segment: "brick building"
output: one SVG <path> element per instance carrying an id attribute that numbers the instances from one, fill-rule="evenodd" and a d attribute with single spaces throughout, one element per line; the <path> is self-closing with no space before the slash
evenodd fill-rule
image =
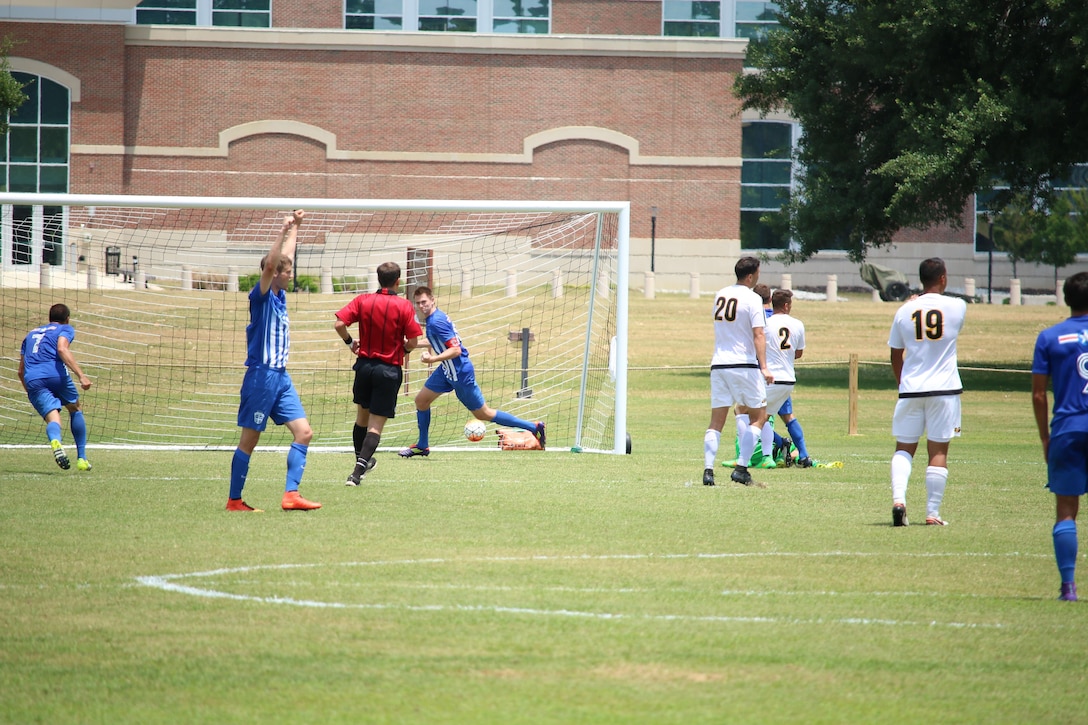
<path id="1" fill-rule="evenodd" d="M 2 32 L 16 41 L 9 64 L 20 80 L 36 80 L 31 101 L 14 117 L 3 167 L 9 191 L 340 198 L 630 200 L 632 207 L 632 286 L 639 287 L 650 264 L 651 209 L 657 207 L 654 264 L 658 290 L 688 288 L 690 271 L 700 271 L 703 291 L 732 281 L 732 265 L 742 250 L 771 250 L 782 244 L 758 221 L 793 178 L 788 160 L 767 158 L 766 151 L 795 142 L 799 129 L 788 119 L 744 117 L 732 92 L 733 79 L 743 71 L 746 40 L 773 16 L 771 3 L 735 0 L 694 3 L 673 0 L 454 0 L 361 0 L 305 2 L 292 0 L 143 0 L 58 0 L 47 5 L 0 5 Z M 905 233 L 896 249 L 877 252 L 873 260 L 914 272 L 918 259 L 939 252 L 956 268 L 985 269 L 985 260 L 974 252 L 974 218 L 968 209 L 964 228 Z M 769 282 L 789 271 L 795 285 L 822 284 L 829 272 L 839 274 L 839 285 L 860 284 L 856 266 L 832 251 L 793 269 L 767 264 Z M 2 263 L 14 264 L 8 239 Z"/>

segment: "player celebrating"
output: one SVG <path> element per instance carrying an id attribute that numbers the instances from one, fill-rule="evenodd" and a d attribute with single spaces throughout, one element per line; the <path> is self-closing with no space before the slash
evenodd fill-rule
<path id="1" fill-rule="evenodd" d="M 363 476 L 376 465 L 375 453 L 387 420 L 395 416 L 397 398 L 402 381 L 405 355 L 416 347 L 422 331 L 416 319 L 412 303 L 397 294 L 402 270 L 396 262 L 383 262 L 376 270 L 380 288 L 377 292 L 359 295 L 337 312 L 334 327 L 341 338 L 357 356 L 354 366 L 353 400 L 356 405 L 356 420 L 353 430 L 353 440 L 356 464 L 344 483 L 348 486 L 358 486 Z M 359 341 L 351 339 L 348 327 L 358 322 Z"/>
<path id="2" fill-rule="evenodd" d="M 966 305 L 963 300 L 942 295 L 947 286 L 947 274 L 944 260 L 930 257 L 919 265 L 919 275 L 924 293 L 904 303 L 896 313 L 889 336 L 891 366 L 898 384 L 899 397 L 893 415 L 892 432 L 898 442 L 890 464 L 893 505 L 892 517 L 894 526 L 907 526 L 906 492 L 915 453 L 922 434 L 926 433 L 929 462 L 925 476 L 927 492 L 927 525 L 946 525 L 939 512 L 948 479 L 947 456 L 951 438 L 960 434 L 962 384 L 958 373 L 957 338 L 964 324 Z"/>
<path id="3" fill-rule="evenodd" d="M 1088 398 L 1085 392 L 1086 373 L 1085 362 L 1088 358 L 1088 272 L 1080 272 L 1067 279 L 1063 287 L 1064 302 L 1070 307 L 1071 315 L 1068 319 L 1042 331 L 1036 340 L 1032 369 L 1032 404 L 1045 459 L 1048 465 L 1048 487 L 1056 499 L 1056 521 L 1052 533 L 1055 556 L 1061 580 L 1060 600 L 1076 601 L 1075 569 L 1078 552 L 1076 519 L 1079 508 L 1079 498 L 1088 491 Z M 1053 416 L 1048 425 L 1047 389 L 1052 380 L 1054 395 Z"/>
<path id="4" fill-rule="evenodd" d="M 432 349 L 421 352 L 421 361 L 427 364 L 438 364 L 416 396 L 415 400 L 419 439 L 416 444 L 400 451 L 401 457 L 429 456 L 429 430 L 431 418 L 431 404 L 444 393 L 454 392 L 459 401 L 480 421 L 497 423 L 502 426 L 517 427 L 533 433 L 543 450 L 546 442 L 545 424 L 541 422 L 530 422 L 489 407 L 475 378 L 475 371 L 467 349 L 463 344 L 450 318 L 438 308 L 432 290 L 422 285 L 414 291 L 414 300 L 426 323 L 426 336 Z"/>
<path id="5" fill-rule="evenodd" d="M 737 462 L 730 479 L 744 485 L 751 485 L 752 479 L 747 467 L 767 417 L 766 385 L 775 380 L 767 368 L 765 331 L 766 319 L 760 297 L 751 289 L 758 281 L 760 262 L 756 257 L 744 256 L 735 264 L 737 283 L 720 289 L 714 298 L 713 317 L 716 347 L 711 362 L 711 421 L 704 437 L 704 485 L 715 485 L 713 467 L 729 408 L 738 404 L 738 420 L 747 415 L 748 426 L 738 426 L 739 446 Z"/>
<path id="6" fill-rule="evenodd" d="M 792 405 L 788 412 L 783 412 L 790 401 L 796 378 L 794 361 L 802 357 L 805 346 L 805 329 L 803 323 L 791 315 L 793 293 L 789 290 L 776 290 L 771 297 L 774 313 L 767 321 L 767 327 L 772 338 L 767 345 L 767 363 L 775 382 L 767 387 L 767 410 L 779 410 L 778 416 L 786 425 L 798 450 L 797 466 L 807 468 L 813 465 L 805 446 L 803 430 L 792 412 Z M 786 443 L 786 464 L 791 464 L 790 454 Z M 764 431 L 769 427 L 765 424 Z"/>
<path id="7" fill-rule="evenodd" d="M 56 463 L 63 469 L 70 469 L 70 461 L 60 442 L 62 436 L 60 408 L 64 406 L 69 412 L 71 430 L 77 446 L 77 470 L 90 471 L 92 467 L 86 455 L 87 427 L 77 389 L 67 369 L 79 378 L 80 387 L 85 391 L 91 389 L 92 383 L 82 371 L 70 349 L 75 337 L 75 329 L 69 324 L 70 310 L 66 305 L 59 303 L 51 306 L 49 313 L 49 323 L 30 331 L 21 346 L 18 376 L 31 403 L 46 423 L 46 431 Z"/>
<path id="8" fill-rule="evenodd" d="M 295 438 L 288 453 L 286 483 L 281 505 L 284 510 L 308 510 L 320 508 L 321 504 L 302 498 L 298 491 L 306 463 L 309 443 L 313 435 L 297 392 L 286 369 L 289 350 L 289 323 L 285 290 L 291 279 L 298 231 L 305 213 L 300 209 L 285 219 L 278 237 L 260 263 L 261 277 L 249 294 L 250 322 L 246 329 L 247 347 L 246 370 L 240 393 L 238 424 L 242 429 L 240 440 L 232 459 L 229 496 L 226 508 L 230 511 L 259 511 L 242 501 L 242 491 L 246 482 L 252 454 L 270 417 L 278 425 L 285 425 Z"/>

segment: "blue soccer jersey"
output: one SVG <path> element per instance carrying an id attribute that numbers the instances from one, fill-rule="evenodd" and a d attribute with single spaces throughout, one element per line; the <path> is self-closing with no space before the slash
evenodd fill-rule
<path id="1" fill-rule="evenodd" d="M 67 370 L 63 362 L 59 357 L 57 344 L 60 337 L 67 338 L 69 345 L 75 340 L 75 330 L 70 324 L 50 323 L 30 331 L 22 343 L 21 352 L 24 361 L 26 381 L 68 378 Z"/>
<path id="2" fill-rule="evenodd" d="M 1088 432 L 1088 315 L 1070 318 L 1041 332 L 1036 341 L 1032 369 L 1033 374 L 1050 376 L 1054 397 L 1051 431 L 1052 438 L 1069 432 Z"/>
<path id="3" fill-rule="evenodd" d="M 461 342 L 453 323 L 447 315 L 439 309 L 435 310 L 426 320 L 426 337 L 435 354 L 441 354 L 448 349 L 447 342 L 456 339 L 461 347 L 461 355 L 450 360 L 442 361 L 441 368 L 447 379 L 454 383 L 460 380 L 462 371 L 470 365 L 468 349 Z"/>
<path id="4" fill-rule="evenodd" d="M 274 369 L 285 369 L 287 365 L 289 346 L 289 323 L 285 291 L 274 293 L 269 289 L 268 293 L 262 294 L 258 283 L 250 293 L 250 322 L 246 329 L 247 347 L 246 367 L 264 365 Z"/>

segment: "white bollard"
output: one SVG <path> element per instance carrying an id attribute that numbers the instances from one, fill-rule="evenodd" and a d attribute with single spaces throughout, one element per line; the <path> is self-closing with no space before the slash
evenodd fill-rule
<path id="1" fill-rule="evenodd" d="M 1057 305 L 1062 306 L 1064 299 L 1064 294 L 1063 289 L 1065 280 L 1060 279 L 1056 281 L 1055 294 L 1055 301 Z"/>
<path id="2" fill-rule="evenodd" d="M 40 266 L 39 282 L 40 288 L 45 289 L 52 287 L 52 265 L 43 262 Z"/>
<path id="3" fill-rule="evenodd" d="M 555 268 L 552 272 L 552 294 L 553 298 L 558 298 L 562 297 L 564 293 L 564 289 L 561 270 Z"/>
<path id="4" fill-rule="evenodd" d="M 190 267 L 183 265 L 181 269 L 181 289 L 184 291 L 191 291 L 193 288 L 192 271 Z"/>
<path id="5" fill-rule="evenodd" d="M 644 297 L 647 299 L 655 299 L 655 276 L 653 272 L 649 271 L 644 271 Z"/>
<path id="6" fill-rule="evenodd" d="M 146 273 L 142 269 L 136 271 L 134 274 L 134 287 L 137 289 L 146 289 Z M 191 272 L 190 274 L 190 289 L 191 287 Z"/>
<path id="7" fill-rule="evenodd" d="M 513 298 L 517 297 L 517 270 L 507 270 L 506 277 L 506 289 L 505 296 L 508 298 Z"/>
<path id="8" fill-rule="evenodd" d="M 332 268 L 322 268 L 320 275 L 320 290 L 321 294 L 333 294 Z"/>
<path id="9" fill-rule="evenodd" d="M 969 297 L 974 297 L 976 293 L 976 283 L 974 278 L 965 278 L 965 295 Z"/>
<path id="10" fill-rule="evenodd" d="M 827 276 L 827 289 L 826 293 L 828 302 L 837 302 L 838 297 L 837 294 L 837 275 L 831 274 Z"/>
<path id="11" fill-rule="evenodd" d="M 874 289 L 872 291 L 872 301 L 878 303 L 883 301 L 880 295 L 880 290 Z"/>
<path id="12" fill-rule="evenodd" d="M 780 289 L 787 290 L 792 290 L 792 275 L 788 273 L 783 273 L 781 277 Z"/>
<path id="13" fill-rule="evenodd" d="M 1020 306 L 1022 302 L 1021 295 L 1021 281 L 1018 279 L 1012 279 L 1010 282 L 1010 296 L 1009 298 L 1011 306 Z"/>
<path id="14" fill-rule="evenodd" d="M 602 270 L 599 275 L 597 281 L 597 294 L 603 297 L 608 297 L 610 289 L 609 275 L 608 275 L 607 271 Z"/>
<path id="15" fill-rule="evenodd" d="M 473 294 L 473 281 L 471 269 L 464 268 L 461 272 L 461 287 L 460 292 L 463 299 L 470 299 Z"/>
<path id="16" fill-rule="evenodd" d="M 87 290 L 93 290 L 98 288 L 98 271 L 96 266 L 90 265 L 87 269 Z"/>
<path id="17" fill-rule="evenodd" d="M 368 272 L 367 279 L 368 288 L 364 291 L 375 291 L 379 289 L 378 278 L 376 269 L 373 269 Z"/>
<path id="18" fill-rule="evenodd" d="M 227 292 L 235 292 L 235 293 L 239 291 L 239 278 L 237 266 L 228 266 L 227 285 Z"/>
<path id="19" fill-rule="evenodd" d="M 689 291 L 689 299 L 699 299 L 700 295 L 700 274 L 697 272 L 690 272 Z"/>

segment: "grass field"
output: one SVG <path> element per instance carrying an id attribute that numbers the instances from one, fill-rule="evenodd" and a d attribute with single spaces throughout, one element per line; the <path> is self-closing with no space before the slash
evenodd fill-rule
<path id="1" fill-rule="evenodd" d="M 703 434 L 708 416 L 709 302 L 663 296 L 632 301 L 629 427 L 634 444 L 632 456 L 481 452 L 402 460 L 386 452 L 358 490 L 342 486 L 351 460 L 335 453 L 310 456 L 302 491 L 325 507 L 310 513 L 279 511 L 285 454 L 261 451 L 254 457 L 245 499 L 267 512 L 241 515 L 224 512 L 230 454 L 91 451 L 94 472 L 60 471 L 46 450 L 0 450 L 0 546 L 0 721 L 13 723 L 334 722 L 352 723 L 1083 722 L 1088 609 L 1060 602 L 1050 534 L 1054 510 L 1030 409 L 1028 369 L 1035 333 L 1063 317 L 1063 309 L 971 306 L 959 347 L 965 385 L 963 437 L 952 444 L 944 527 L 890 527 L 890 417 L 895 395 L 887 365 L 862 365 L 858 436 L 847 436 L 846 356 L 883 363 L 893 307 L 856 299 L 840 304 L 797 302 L 794 313 L 806 321 L 809 341 L 794 402 L 813 456 L 843 468 L 757 471 L 766 488 L 700 485 Z M 915 519 L 924 509 L 923 462 L 917 460 L 907 500 Z"/>

